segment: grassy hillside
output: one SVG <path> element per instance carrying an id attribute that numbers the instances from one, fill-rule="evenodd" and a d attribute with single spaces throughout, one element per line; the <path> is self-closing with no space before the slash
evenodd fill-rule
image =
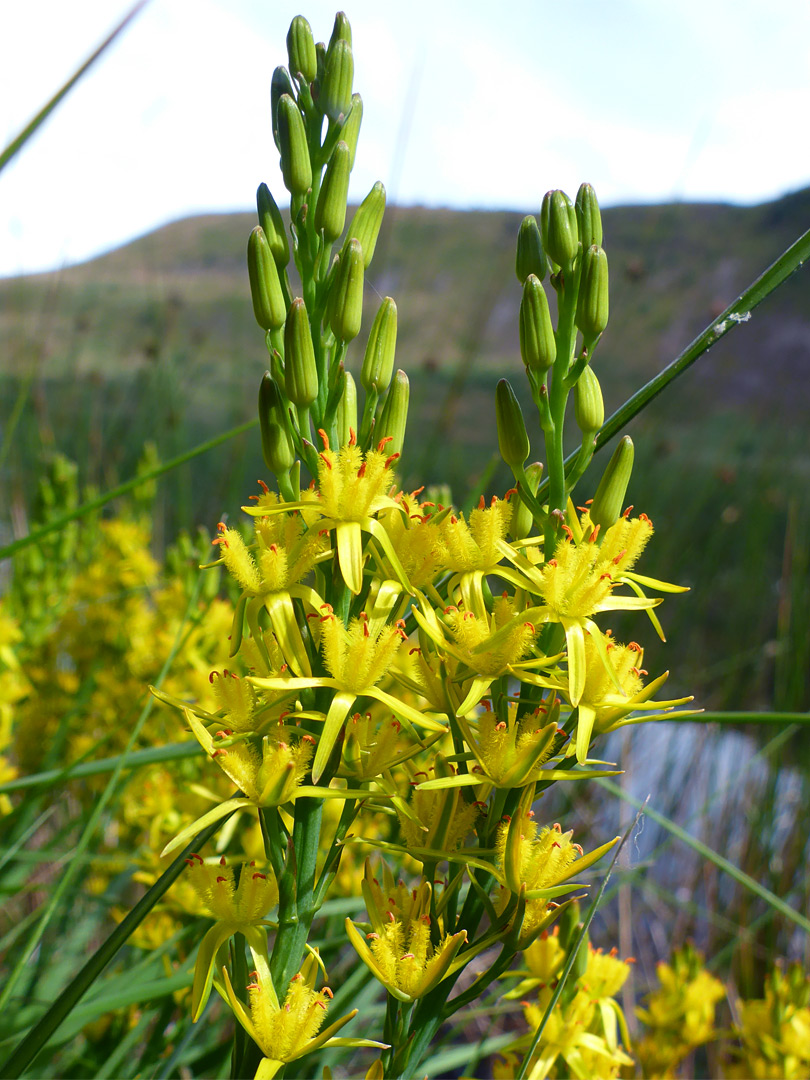
<path id="1" fill-rule="evenodd" d="M 662 526 L 648 570 L 691 583 L 694 593 L 667 606 L 672 640 L 665 663 L 680 666 L 679 683 L 697 687 L 705 703 L 810 708 L 806 671 L 810 508 L 806 428 L 810 407 L 810 281 L 800 272 L 756 312 L 750 323 L 721 342 L 633 426 L 640 453 L 630 496 Z M 6 535 L 23 531 L 40 460 L 57 447 L 78 461 L 84 483 L 105 487 L 132 474 L 145 440 L 152 439 L 166 458 L 254 415 L 256 390 L 267 356 L 250 307 L 244 252 L 252 215 L 222 215 L 179 221 L 89 263 L 52 274 L 0 282 L 0 416 L 5 432 L 16 410 L 17 423 L 6 443 L 0 481 L 8 499 L 0 514 Z M 494 381 L 506 373 L 522 391 L 517 334 L 518 285 L 512 269 L 519 214 L 393 208 L 367 280 L 367 327 L 381 295 L 394 295 L 400 310 L 398 363 L 411 374 L 413 425 L 404 469 L 406 483 L 449 481 L 459 499 L 479 482 L 496 447 L 493 405 Z M 809 189 L 756 208 L 686 204 L 608 209 L 604 221 L 612 289 L 610 326 L 594 360 L 609 411 L 669 361 L 807 226 L 810 215 Z M 235 511 L 264 471 L 255 436 L 246 436 L 174 473 L 161 484 L 158 506 L 164 534 Z M 503 490 L 507 475 L 497 467 L 487 489 Z M 351 350 L 358 364 L 362 339 Z M 651 655 L 650 668 L 665 660 Z"/>

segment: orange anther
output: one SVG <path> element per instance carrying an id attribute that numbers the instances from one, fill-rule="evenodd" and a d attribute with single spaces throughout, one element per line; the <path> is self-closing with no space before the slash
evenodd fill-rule
<path id="1" fill-rule="evenodd" d="M 393 441 L 393 436 L 387 436 L 380 440 L 377 445 L 377 451 L 381 453 L 385 450 L 384 449 L 388 442 Z"/>
<path id="2" fill-rule="evenodd" d="M 351 426 L 349 429 L 350 433 L 349 446 L 353 446 L 356 445 L 356 432 Z"/>

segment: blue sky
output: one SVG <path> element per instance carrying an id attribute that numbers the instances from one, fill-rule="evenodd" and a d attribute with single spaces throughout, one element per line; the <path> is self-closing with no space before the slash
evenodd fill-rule
<path id="1" fill-rule="evenodd" d="M 757 203 L 810 183 L 810 161 L 805 136 L 810 108 L 810 5 L 804 0 L 700 0 L 560 0 L 510 3 L 508 16 L 497 16 L 490 2 L 357 0 L 346 7 L 353 26 L 356 63 L 355 87 L 365 98 L 364 124 L 351 193 L 359 199 L 378 178 L 397 202 L 464 207 L 507 207 L 533 213 L 550 186 L 575 191 L 581 180 L 593 182 L 604 204 L 687 199 Z M 319 0 L 304 5 L 278 0 L 153 0 L 0 179 L 0 275 L 49 269 L 90 257 L 171 220 L 195 213 L 249 208 L 259 181 L 267 180 L 280 202 L 284 195 L 269 127 L 269 85 L 273 67 L 286 60 L 285 37 L 291 16 L 307 15 L 317 39 L 329 39 L 335 8 Z M 0 141 L 10 139 L 129 8 L 122 0 L 29 0 L 0 9 L 0 40 L 7 44 L 0 79 Z"/>

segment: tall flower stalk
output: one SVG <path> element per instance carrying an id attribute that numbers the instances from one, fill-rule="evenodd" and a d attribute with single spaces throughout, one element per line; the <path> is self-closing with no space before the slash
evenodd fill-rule
<path id="1" fill-rule="evenodd" d="M 401 488 L 396 475 L 407 448 L 408 379 L 396 366 L 396 301 L 385 296 L 376 311 L 363 356 L 352 358 L 385 206 L 385 188 L 378 182 L 351 215 L 346 204 L 364 106 L 353 86 L 352 29 L 339 12 L 328 44 L 316 44 L 306 19 L 293 19 L 288 38 L 288 64 L 272 73 L 270 124 L 290 205 L 287 219 L 266 183 L 257 189 L 258 222 L 247 243 L 252 306 L 267 348 L 267 370 L 258 383 L 263 458 L 273 480 L 245 509 L 253 528 L 222 525 L 213 544 L 240 592 L 230 632 L 231 671 L 224 673 L 218 714 L 182 710 L 197 739 L 239 791 L 178 833 L 164 854 L 180 848 L 198 829 L 237 813 L 224 845 L 237 858 L 251 822 L 259 820 L 270 881 L 247 916 L 226 905 L 212 909 L 218 922 L 201 944 L 193 1006 L 198 1018 L 214 986 L 257 1047 L 258 1076 L 270 1077 L 323 1045 L 374 1047 L 379 1055 L 368 1076 L 413 1076 L 441 1024 L 481 993 L 557 923 L 560 955 L 578 947 L 578 903 L 592 867 L 618 840 L 610 837 L 586 853 L 559 824 L 534 821 L 536 796 L 551 785 L 615 774 L 591 758 L 591 741 L 620 725 L 657 717 L 690 699 L 652 701 L 665 676 L 646 682 L 640 645 L 617 643 L 601 620 L 614 610 L 652 612 L 671 585 L 638 575 L 636 565 L 653 533 L 651 521 L 623 506 L 632 468 L 632 444 L 625 439 L 580 510 L 571 497 L 589 465 L 604 413 L 592 360 L 608 318 L 608 272 L 597 196 L 584 184 L 573 203 L 561 190 L 545 195 L 539 220 L 525 218 L 518 236 L 521 352 L 545 450 L 548 500 L 535 498 L 543 465 L 526 466 L 532 446 L 515 392 L 504 379 L 495 393 L 499 446 L 517 486 L 466 516 Z M 328 974 L 310 940 L 313 923 L 345 863 L 359 867 L 352 850 L 361 841 L 372 848 L 359 887 L 368 920 L 346 919 L 346 938 L 386 996 L 385 1021 L 373 1040 L 333 1036 L 345 1021 L 322 1020 L 329 1007 Z M 607 989 L 599 1010 L 575 983 L 555 1014 L 547 1068 L 561 1055 L 575 1071 L 597 1060 L 613 1074 L 628 1062 L 626 1027 Z M 205 875 L 207 894 L 235 896 L 233 881 L 197 856 L 189 873 Z M 563 438 L 572 393 L 582 446 L 572 468 L 564 469 Z M 557 293 L 555 327 L 543 281 Z M 460 992 L 456 981 L 466 967 L 472 970 Z M 407 863 L 410 884 L 394 882 Z"/>

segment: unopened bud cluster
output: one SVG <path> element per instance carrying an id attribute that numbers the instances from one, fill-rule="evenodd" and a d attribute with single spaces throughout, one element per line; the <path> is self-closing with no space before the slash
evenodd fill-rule
<path id="1" fill-rule="evenodd" d="M 402 453 L 408 404 L 408 378 L 400 371 L 394 379 L 397 317 L 395 301 L 385 298 L 374 321 L 363 358 L 352 370 L 347 347 L 362 331 L 366 273 L 376 252 L 387 198 L 382 183 L 375 183 L 353 214 L 349 214 L 349 193 L 364 105 L 353 86 L 354 72 L 351 27 L 345 15 L 339 12 L 328 44 L 316 43 L 307 20 L 297 15 L 287 35 L 288 67 L 277 66 L 271 79 L 270 128 L 280 156 L 281 177 L 291 199 L 288 222 L 268 186 L 262 182 L 257 193 L 258 224 L 248 241 L 248 273 L 255 317 L 265 334 L 270 360 L 260 396 L 260 416 L 264 457 L 288 498 L 298 495 L 301 463 L 316 477 L 318 431 L 324 431 L 333 447 L 356 441 L 365 451 L 387 436 Z M 301 284 L 301 296 L 294 296 L 287 270 L 292 256 Z M 358 386 L 364 397 L 358 404 Z"/>

